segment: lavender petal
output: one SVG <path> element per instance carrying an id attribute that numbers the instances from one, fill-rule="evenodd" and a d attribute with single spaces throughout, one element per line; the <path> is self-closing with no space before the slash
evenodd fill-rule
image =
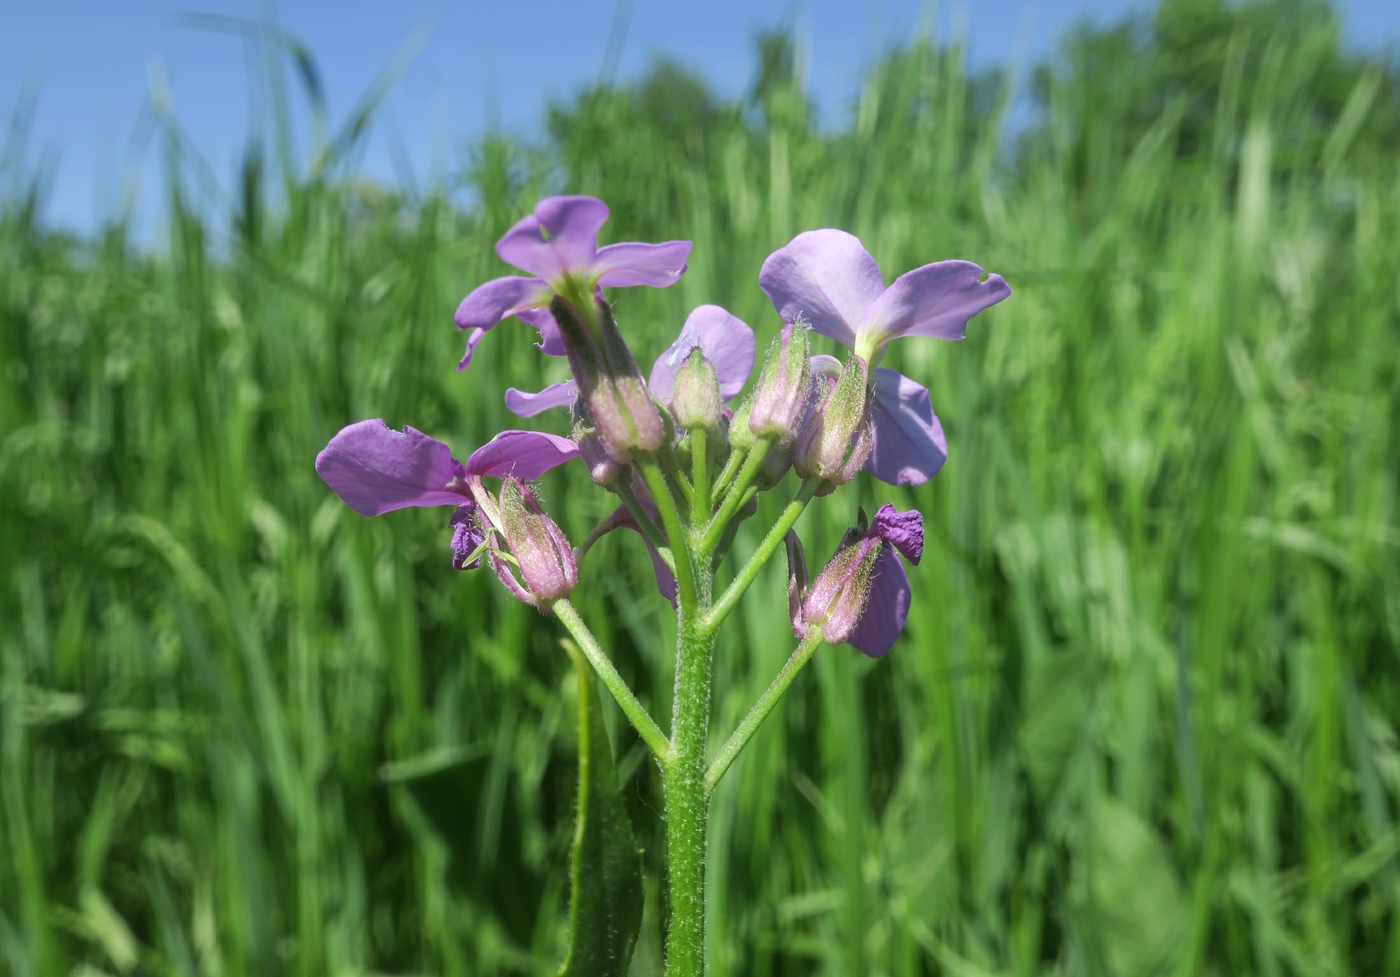
<path id="1" fill-rule="evenodd" d="M 551 469 L 577 456 L 578 448 L 573 440 L 541 432 L 507 430 L 499 434 L 472 454 L 465 465 L 465 473 L 471 475 L 502 477 L 511 476 L 526 482 L 535 480 Z"/>
<path id="2" fill-rule="evenodd" d="M 408 427 L 402 432 L 391 430 L 380 418 L 352 424 L 338 432 L 318 455 L 315 463 L 317 472 L 345 503 L 362 515 L 373 516 L 405 507 L 418 506 L 455 505 L 462 503 L 462 494 L 446 487 L 464 471 L 447 445 Z"/>
<path id="3" fill-rule="evenodd" d="M 649 380 L 651 391 L 666 404 L 672 399 L 676 373 L 693 348 L 699 347 L 715 368 L 722 397 L 727 400 L 737 395 L 742 389 L 752 372 L 756 356 L 756 341 L 752 330 L 742 321 L 717 305 L 701 305 L 690 313 L 677 339 L 654 363 Z"/>
<path id="4" fill-rule="evenodd" d="M 538 203 L 533 214 L 516 223 L 497 243 L 496 252 L 503 261 L 544 279 L 554 281 L 571 272 L 584 272 L 595 258 L 597 232 L 610 215 L 606 204 L 595 198 L 583 196 L 548 197 Z"/>
<path id="5" fill-rule="evenodd" d="M 1000 275 L 992 274 L 982 281 L 983 269 L 970 261 L 949 260 L 923 266 L 900 276 L 867 312 L 859 332 L 875 331 L 882 342 L 902 336 L 930 336 L 953 340 L 963 338 L 968 319 L 1009 296 L 1012 292 Z"/>
<path id="6" fill-rule="evenodd" d="M 608 287 L 621 287 L 642 285 L 665 287 L 677 282 L 687 269 L 687 260 L 693 245 L 690 241 L 678 240 L 660 243 L 619 243 L 600 248 L 591 264 L 591 274 L 600 285 Z"/>
<path id="7" fill-rule="evenodd" d="M 884 546 L 876 560 L 871 579 L 869 595 L 863 614 L 848 638 L 849 643 L 869 657 L 881 657 L 891 649 L 906 625 L 912 594 L 907 574 L 893 546 Z"/>
<path id="8" fill-rule="evenodd" d="M 840 230 L 824 229 L 801 233 L 786 246 L 770 255 L 761 269 L 759 280 L 784 322 L 794 322 L 799 315 L 816 331 L 848 346 L 854 346 L 856 326 L 864 319 L 866 311 L 884 292 L 884 283 L 879 267 L 855 236 Z"/>
<path id="9" fill-rule="evenodd" d="M 577 395 L 577 385 L 575 380 L 571 379 L 560 383 L 553 384 L 536 393 L 529 393 L 513 388 L 508 388 L 505 394 L 505 404 L 510 411 L 521 417 L 532 417 L 554 407 L 568 407 L 572 405 Z"/>
<path id="10" fill-rule="evenodd" d="M 904 485 L 923 484 L 939 472 L 947 457 L 947 444 L 941 424 L 933 411 L 927 389 L 896 371 L 881 367 L 875 370 L 874 394 L 870 407 L 874 438 L 871 454 L 864 467 L 874 477 L 889 484 Z"/>

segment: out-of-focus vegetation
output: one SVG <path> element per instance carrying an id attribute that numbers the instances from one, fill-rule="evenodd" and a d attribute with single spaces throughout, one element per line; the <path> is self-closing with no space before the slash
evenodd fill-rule
<path id="1" fill-rule="evenodd" d="M 484 573 L 451 570 L 445 510 L 358 518 L 314 476 L 313 455 L 343 423 L 375 415 L 449 439 L 461 454 L 507 425 L 501 391 L 559 377 L 518 322 L 499 327 L 463 376 L 451 311 L 469 287 L 502 271 L 491 245 L 541 194 L 566 189 L 608 199 L 610 240 L 695 239 L 691 270 L 676 288 L 619 295 L 619 313 L 644 362 L 665 347 L 691 305 L 718 301 L 770 336 L 779 324 L 755 281 L 762 258 L 800 229 L 837 225 L 859 234 L 889 275 L 940 257 L 967 257 L 1005 275 L 1016 294 L 975 321 L 965 343 L 896 343 L 891 364 L 929 384 L 953 446 L 946 471 L 917 492 L 866 484 L 862 502 L 919 506 L 930 531 L 907 636 L 883 662 L 827 647 L 723 783 L 712 815 L 712 973 L 727 975 L 1399 975 L 1400 445 L 1400 75 L 1385 60 L 1346 52 L 1331 11 L 1311 2 L 1167 1 L 1151 19 L 1075 32 L 1034 76 L 1035 120 L 1010 130 L 1011 80 L 968 72 L 958 47 L 914 41 L 879 60 L 838 127 L 816 126 L 782 37 L 764 39 L 752 95 L 730 104 L 676 65 L 552 108 L 546 138 L 482 140 L 462 171 L 472 193 L 389 191 L 356 182 L 345 161 L 356 127 L 315 165 L 290 167 L 274 133 L 217 205 L 178 130 L 166 128 L 168 235 L 151 251 L 119 224 L 86 241 L 47 231 L 38 217 L 43 174 L 26 171 L 11 139 L 0 247 L 0 971 L 14 975 L 548 974 L 559 961 L 574 780 L 573 681 L 556 624 L 515 603 Z M 644 552 L 632 538 L 606 540 L 586 561 L 579 604 L 654 713 L 667 715 L 669 636 Z M 725 735 L 790 651 L 779 567 L 728 625 L 718 655 L 717 735 Z M 648 864 L 648 919 L 633 973 L 659 973 L 658 779 L 630 728 L 610 714 L 617 761 Z M 542 491 L 576 540 L 610 507 L 580 470 L 552 474 Z M 804 519 L 809 554 L 828 552 L 854 510 Z"/>

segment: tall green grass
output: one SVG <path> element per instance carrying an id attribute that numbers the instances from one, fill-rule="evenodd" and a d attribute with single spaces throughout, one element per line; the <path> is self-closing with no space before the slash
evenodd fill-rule
<path id="1" fill-rule="evenodd" d="M 779 324 L 755 280 L 762 258 L 800 229 L 838 225 L 859 234 L 889 275 L 940 257 L 967 257 L 1005 275 L 1016 294 L 975 321 L 965 343 L 896 343 L 891 364 L 928 383 L 952 445 L 946 471 L 916 492 L 866 484 L 860 502 L 919 506 L 930 534 L 906 637 L 883 662 L 825 648 L 719 789 L 712 822 L 711 951 L 714 975 L 1400 975 L 1396 807 L 1400 792 L 1400 520 L 1400 184 L 1396 73 L 1386 62 L 1345 54 L 1327 8 L 1283 0 L 1238 8 L 1181 0 L 1134 26 L 1076 32 L 1033 78 L 1040 108 L 1029 130 L 1003 126 L 1015 78 L 968 72 L 959 47 L 917 40 L 876 62 L 841 126 L 818 129 L 796 82 L 790 45 L 768 38 L 753 94 L 731 105 L 673 65 L 552 109 L 547 138 L 481 140 L 462 169 L 470 207 L 452 185 L 410 195 L 357 182 L 347 162 L 363 120 L 304 166 L 255 149 L 227 201 L 211 204 L 191 148 L 166 127 L 165 238 L 143 249 L 121 222 L 85 241 L 45 229 L 35 175 L 10 158 L 0 252 L 0 972 L 15 974 L 549 974 L 560 958 L 573 784 L 572 680 L 557 625 L 509 599 L 485 574 L 450 570 L 444 512 L 357 518 L 314 476 L 313 455 L 342 424 L 369 416 L 418 427 L 466 451 L 507 425 L 501 391 L 559 377 L 517 322 L 501 325 L 461 376 L 451 310 L 469 287 L 502 271 L 491 244 L 540 194 L 565 189 L 608 199 L 611 240 L 693 238 L 694 261 L 679 286 L 619 295 L 619 316 L 644 361 L 664 348 L 693 304 L 720 302 L 769 337 Z M 607 539 L 587 559 L 579 604 L 654 713 L 668 712 L 668 617 L 637 539 Z M 791 649 L 777 567 L 726 628 L 718 655 L 717 735 L 727 733 Z M 658 779 L 626 723 L 611 715 L 614 745 L 649 870 L 648 918 L 633 974 L 660 973 Z M 551 474 L 542 492 L 576 540 L 610 507 L 580 471 Z M 803 519 L 809 553 L 821 558 L 855 514 L 845 496 Z"/>

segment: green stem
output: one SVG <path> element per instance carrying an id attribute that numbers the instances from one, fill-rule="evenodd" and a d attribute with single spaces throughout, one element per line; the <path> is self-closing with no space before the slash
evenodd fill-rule
<path id="1" fill-rule="evenodd" d="M 752 556 L 721 596 L 710 609 L 702 625 L 705 630 L 712 632 L 719 626 L 782 543 L 786 534 L 793 526 L 815 493 L 818 483 L 814 478 L 803 482 L 798 492 L 769 531 Z"/>
<path id="2" fill-rule="evenodd" d="M 706 789 L 712 791 L 755 733 L 822 642 L 822 636 L 819 628 L 813 628 L 798 646 L 782 669 L 716 755 L 706 774 Z"/>
<path id="3" fill-rule="evenodd" d="M 671 551 L 670 543 L 637 497 L 627 479 L 620 479 L 615 486 L 615 491 L 633 516 L 642 534 L 661 555 L 668 566 L 674 572 L 674 556 Z"/>
<path id="4" fill-rule="evenodd" d="M 645 708 L 635 696 L 568 599 L 560 598 L 549 606 L 580 646 L 602 682 L 609 690 L 642 739 L 664 765 L 672 758 L 672 746 Z"/>
<path id="5" fill-rule="evenodd" d="M 733 448 L 730 453 L 722 470 L 715 481 L 713 490 L 716 496 L 724 493 L 728 485 L 738 473 L 747 455 L 747 448 Z"/>
<path id="6" fill-rule="evenodd" d="M 660 513 L 665 531 L 672 543 L 671 551 L 675 561 L 674 571 L 677 579 L 679 599 L 683 618 L 688 607 L 693 614 L 697 606 L 697 595 L 694 563 L 691 550 L 690 538 L 682 522 L 665 474 L 652 458 L 638 460 L 638 467 Z"/>
<path id="7" fill-rule="evenodd" d="M 705 756 L 708 742 L 713 635 L 698 628 L 698 614 L 687 613 L 683 604 L 679 628 L 672 733 L 673 755 L 663 766 L 667 839 L 667 885 L 670 907 L 666 955 L 666 977 L 702 977 L 705 973 L 705 873 L 708 796 L 705 774 Z M 709 570 L 701 570 L 707 590 Z"/>
<path id="8" fill-rule="evenodd" d="M 699 548 L 707 552 L 712 551 L 728 523 L 743 504 L 747 490 L 757 475 L 772 445 L 772 441 L 768 439 L 761 439 L 754 445 L 744 462 L 739 474 L 728 488 L 719 510 L 711 521 Z"/>
<path id="9" fill-rule="evenodd" d="M 694 429 L 690 434 L 692 462 L 693 499 L 692 504 L 692 523 L 698 528 L 702 528 L 710 515 L 712 504 L 707 454 L 708 431 Z"/>

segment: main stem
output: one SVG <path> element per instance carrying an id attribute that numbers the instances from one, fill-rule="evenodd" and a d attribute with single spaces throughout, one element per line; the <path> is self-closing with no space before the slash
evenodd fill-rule
<path id="1" fill-rule="evenodd" d="M 703 977 L 705 970 L 705 885 L 708 791 L 705 774 L 710 706 L 711 665 L 714 637 L 700 626 L 700 608 L 683 608 L 680 614 L 670 760 L 664 767 L 670 907 L 670 922 L 666 958 L 666 977 Z M 713 579 L 707 561 L 696 561 L 696 585 L 702 606 L 708 604 Z"/>

